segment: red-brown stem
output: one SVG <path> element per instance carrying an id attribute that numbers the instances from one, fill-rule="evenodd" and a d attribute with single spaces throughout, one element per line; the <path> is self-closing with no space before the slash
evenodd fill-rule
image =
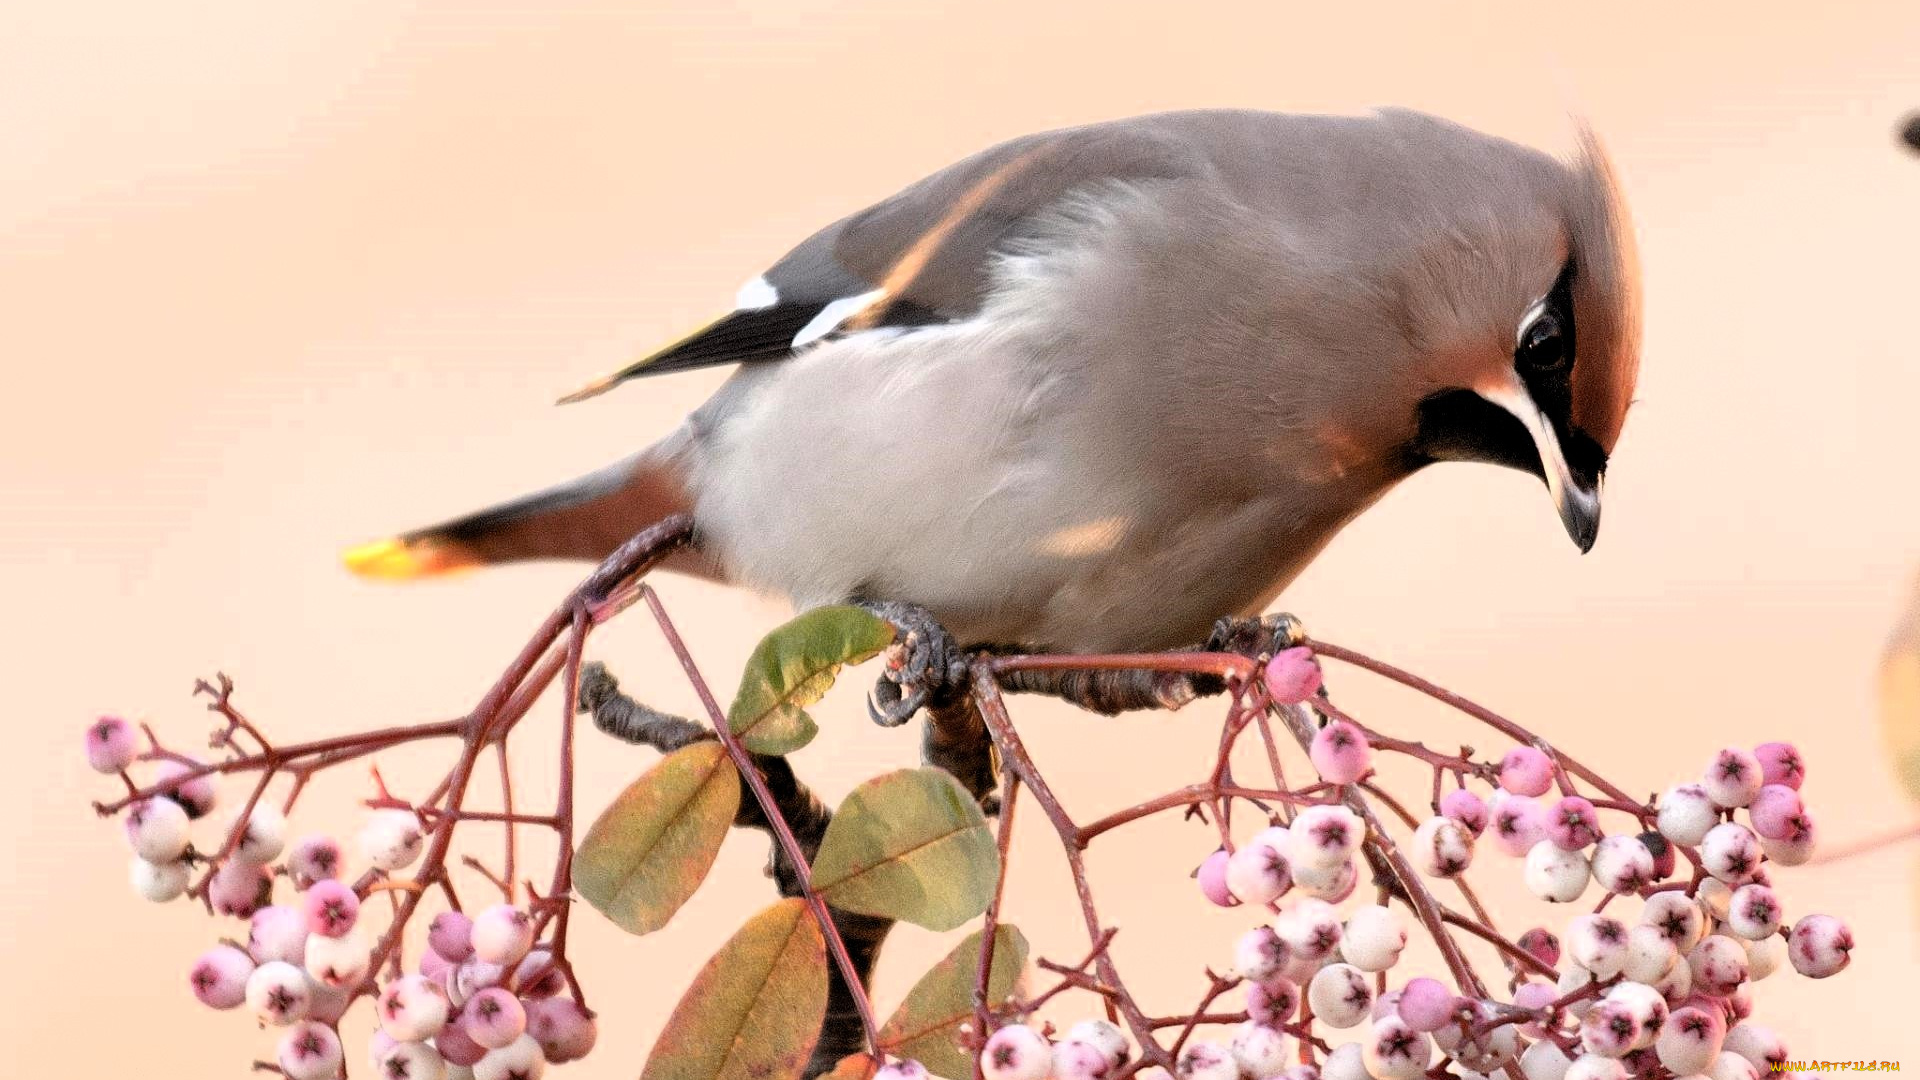
<path id="1" fill-rule="evenodd" d="M 977 961 L 977 975 L 974 990 L 975 1033 L 978 1039 L 985 1040 L 991 1033 L 991 1007 L 989 995 L 1000 908 L 1003 901 L 1010 866 L 1009 859 L 1019 782 L 1017 775 L 1008 772 L 1004 777 L 996 845 L 999 853 L 1000 869 L 993 894 L 983 918 L 982 939 Z M 984 1071 L 980 1054 L 974 1054 L 974 1080 L 984 1080 Z"/>
<path id="2" fill-rule="evenodd" d="M 986 660 L 973 663 L 972 680 L 977 709 L 1000 750 L 1006 769 L 1018 775 L 1048 818 L 1060 840 L 1071 871 L 1090 942 L 1098 944 L 1105 932 L 1095 905 L 1082 852 L 1078 844 L 1078 828 L 1059 803 L 1027 753 L 1010 719 L 995 674 L 996 661 Z M 1121 993 L 1114 1005 L 1125 1018 L 1144 1054 L 1170 1070 L 1173 1066 L 1173 1058 L 1154 1038 L 1151 1025 L 1126 991 L 1114 963 L 1103 951 L 1095 961 L 1101 981 Z M 1037 657 L 1008 657 L 1001 660 L 1046 659 Z M 1175 654 L 1184 657 L 1209 654 Z"/>
<path id="3" fill-rule="evenodd" d="M 503 879 L 506 885 L 504 902 L 511 904 L 516 902 L 515 884 L 517 853 L 517 831 L 515 822 L 511 772 L 507 754 L 507 743 L 503 740 L 493 744 L 497 759 L 505 826 L 504 831 Z"/>
<path id="4" fill-rule="evenodd" d="M 707 712 L 715 732 L 760 805 L 778 841 L 793 866 L 799 887 L 826 941 L 861 1020 L 869 1052 L 877 1058 L 881 1054 L 876 1023 L 866 989 L 826 905 L 813 888 L 810 866 L 752 758 L 734 735 L 725 716 L 654 590 L 644 585 L 640 591 Z"/>
<path id="5" fill-rule="evenodd" d="M 1301 806 L 1312 805 L 1323 801 L 1284 790 L 1249 788 L 1232 784 L 1220 785 L 1204 783 L 1188 786 L 1111 814 L 1079 828 L 1075 837 L 1076 844 L 1083 849 L 1099 835 L 1138 819 L 1168 810 L 1226 799 L 1241 798 L 1259 802 L 1275 802 Z"/>

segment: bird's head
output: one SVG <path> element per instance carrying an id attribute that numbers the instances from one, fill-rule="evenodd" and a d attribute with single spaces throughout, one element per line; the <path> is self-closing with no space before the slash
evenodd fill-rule
<path id="1" fill-rule="evenodd" d="M 1636 267 L 1630 231 L 1611 169 L 1592 135 L 1583 132 L 1580 154 L 1570 163 L 1546 162 L 1524 183 L 1456 194 L 1474 207 L 1468 227 L 1457 226 L 1401 281 L 1416 330 L 1419 397 L 1407 453 L 1414 468 L 1437 461 L 1475 461 L 1523 470 L 1542 480 L 1569 535 L 1583 552 L 1591 548 L 1598 532 L 1603 478 L 1633 394 L 1638 368 L 1640 323 Z"/>

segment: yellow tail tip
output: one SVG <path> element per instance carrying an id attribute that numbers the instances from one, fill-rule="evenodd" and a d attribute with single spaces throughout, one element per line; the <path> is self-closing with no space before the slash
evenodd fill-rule
<path id="1" fill-rule="evenodd" d="M 397 538 L 391 538 L 351 548 L 342 554 L 343 562 L 350 571 L 364 578 L 387 580 L 404 580 L 441 575 L 478 565 L 471 557 L 450 546 L 429 541 L 410 541 Z"/>

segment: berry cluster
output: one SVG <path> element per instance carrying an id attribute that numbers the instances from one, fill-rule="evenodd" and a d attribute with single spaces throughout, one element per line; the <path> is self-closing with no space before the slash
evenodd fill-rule
<path id="1" fill-rule="evenodd" d="M 143 753 L 133 724 L 105 716 L 86 729 L 86 753 L 94 770 L 123 778 L 130 795 L 118 805 L 133 852 L 131 879 L 137 893 L 158 903 L 193 895 L 215 915 L 247 921 L 246 940 L 223 940 L 194 961 L 187 980 L 196 999 L 215 1010 L 243 1009 L 263 1026 L 283 1029 L 273 1067 L 291 1080 L 332 1080 L 345 1072 L 338 1023 L 358 996 L 372 996 L 378 1025 L 369 1054 L 373 1074 L 385 1080 L 533 1080 L 551 1065 L 580 1059 L 595 1045 L 596 1027 L 550 937 L 556 920 L 511 903 L 494 904 L 470 918 L 455 906 L 433 917 L 413 970 L 406 970 L 404 932 L 425 885 L 404 875 L 420 861 L 435 831 L 434 818 L 381 792 L 356 838 L 367 871 L 350 881 L 342 845 L 330 835 L 310 835 L 289 844 L 285 812 L 262 801 L 264 779 L 212 849 L 194 846 L 193 825 L 216 812 L 216 768 L 154 746 Z M 376 934 L 371 927 L 375 893 L 414 894 Z M 155 763 L 147 788 L 136 782 L 131 771 L 143 762 Z M 455 821 L 446 815 L 436 825 L 449 830 Z"/>

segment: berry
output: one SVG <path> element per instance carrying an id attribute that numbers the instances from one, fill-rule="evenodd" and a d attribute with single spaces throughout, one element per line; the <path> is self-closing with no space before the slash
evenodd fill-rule
<path id="1" fill-rule="evenodd" d="M 1530 1045 L 1520 1058 L 1520 1068 L 1525 1080 L 1564 1080 L 1572 1060 L 1552 1041 L 1543 1039 Z"/>
<path id="2" fill-rule="evenodd" d="M 1694 993 L 1724 998 L 1733 993 L 1748 978 L 1749 970 L 1746 951 L 1736 939 L 1714 933 L 1706 937 L 1687 955 Z"/>
<path id="3" fill-rule="evenodd" d="M 1067 1039 L 1056 1044 L 1053 1053 L 1055 1080 L 1102 1080 L 1114 1067 L 1113 1061 L 1099 1048 L 1082 1040 Z"/>
<path id="4" fill-rule="evenodd" d="M 1818 979 L 1829 977 L 1848 967 L 1854 943 L 1850 929 L 1841 921 L 1830 916 L 1816 914 L 1803 917 L 1793 925 L 1788 938 L 1788 957 L 1799 974 Z"/>
<path id="5" fill-rule="evenodd" d="M 201 955 L 190 971 L 189 982 L 195 997 L 203 1004 L 215 1009 L 224 1010 L 235 1008 L 245 1001 L 248 982 L 255 969 L 255 962 L 247 953 L 233 946 L 222 944 Z"/>
<path id="6" fill-rule="evenodd" d="M 1352 894 L 1358 883 L 1358 869 L 1354 860 L 1348 859 L 1329 868 L 1301 867 L 1293 883 L 1305 896 L 1333 903 L 1342 902 Z"/>
<path id="7" fill-rule="evenodd" d="M 1720 751 L 1707 768 L 1702 784 L 1709 797 L 1720 807 L 1733 808 L 1746 806 L 1762 787 L 1763 773 L 1760 763 L 1752 753 L 1737 747 L 1730 747 Z"/>
<path id="8" fill-rule="evenodd" d="M 1484 800 L 1476 793 L 1465 788 L 1457 788 L 1446 793 L 1439 802 L 1439 813 L 1461 823 L 1476 838 L 1482 835 L 1490 822 L 1490 812 Z"/>
<path id="9" fill-rule="evenodd" d="M 437 1034 L 447 1023 L 450 1008 L 445 989 L 421 975 L 410 974 L 389 982 L 379 995 L 376 1010 L 381 1028 L 398 1041 L 404 1042 L 425 1040 Z"/>
<path id="10" fill-rule="evenodd" d="M 1777 970 L 1786 958 L 1786 945 L 1780 936 L 1776 935 L 1745 942 L 1749 963 L 1749 983 L 1757 982 L 1767 977 Z"/>
<path id="11" fill-rule="evenodd" d="M 1798 791 L 1784 785 L 1771 784 L 1762 787 L 1748 806 L 1748 815 L 1754 831 L 1763 838 L 1785 839 L 1794 832 L 1794 819 L 1803 813 L 1804 807 Z"/>
<path id="12" fill-rule="evenodd" d="M 1436 816 L 1424 821 L 1415 832 L 1409 845 L 1408 856 L 1417 869 L 1430 877 L 1454 878 L 1465 872 L 1471 864 L 1474 847 L 1474 835 L 1466 826 L 1450 817 Z"/>
<path id="13" fill-rule="evenodd" d="M 1597 812 L 1590 801 L 1580 796 L 1567 796 L 1557 801 L 1547 812 L 1547 837 L 1562 849 L 1571 851 L 1582 850 L 1598 842 L 1602 834 L 1599 825 Z"/>
<path id="14" fill-rule="evenodd" d="M 1722 1046 L 1722 1053 L 1733 1053 L 1743 1058 L 1757 1070 L 1770 1070 L 1774 1066 L 1787 1060 L 1787 1047 L 1773 1031 L 1760 1025 L 1743 1022 L 1733 1026 L 1728 1030 Z"/>
<path id="15" fill-rule="evenodd" d="M 208 885 L 208 897 L 215 911 L 221 914 L 241 918 L 248 918 L 271 902 L 273 878 L 266 868 L 235 859 L 222 863 Z"/>
<path id="16" fill-rule="evenodd" d="M 1700 853 L 1703 867 L 1716 878 L 1730 885 L 1740 885 L 1752 879 L 1760 864 L 1762 853 L 1758 840 L 1746 827 L 1734 822 L 1725 822 L 1711 829 L 1701 844 Z"/>
<path id="17" fill-rule="evenodd" d="M 528 913 L 509 904 L 499 904 L 482 911 L 473 921 L 471 940 L 475 955 L 485 962 L 503 965 L 514 965 L 528 953 L 534 941 L 533 920 Z"/>
<path id="18" fill-rule="evenodd" d="M 1301 897 L 1284 909 L 1274 922 L 1274 930 L 1292 956 L 1311 961 L 1317 961 L 1333 955 L 1341 940 L 1344 927 L 1330 903 L 1313 898 Z"/>
<path id="19" fill-rule="evenodd" d="M 1269 696 L 1273 702 L 1285 705 L 1300 704 L 1318 692 L 1323 682 L 1323 673 L 1311 650 L 1304 647 L 1295 647 L 1280 651 L 1271 658 L 1265 668 L 1264 679 Z"/>
<path id="20" fill-rule="evenodd" d="M 1724 921 L 1729 914 L 1732 889 L 1728 884 L 1715 878 L 1708 878 L 1701 881 L 1696 888 L 1695 897 L 1702 907 L 1705 913 L 1715 920 Z"/>
<path id="21" fill-rule="evenodd" d="M 1100 1019 L 1078 1022 L 1068 1031 L 1067 1038 L 1094 1046 L 1116 1067 L 1125 1063 L 1131 1055 L 1125 1034 L 1113 1023 Z"/>
<path id="22" fill-rule="evenodd" d="M 1279 976 L 1289 956 L 1289 950 L 1271 927 L 1260 926 L 1246 932 L 1237 939 L 1234 952 L 1235 970 L 1251 983 L 1260 983 Z"/>
<path id="23" fill-rule="evenodd" d="M 1670 788 L 1658 801 L 1656 821 L 1660 834 L 1674 843 L 1686 846 L 1698 845 L 1711 828 L 1719 821 L 1718 808 L 1703 784 L 1683 784 Z"/>
<path id="24" fill-rule="evenodd" d="M 86 756 L 90 767 L 103 774 L 117 774 L 128 768 L 138 757 L 138 739 L 133 725 L 120 717 L 102 716 L 88 726 L 85 741 Z"/>
<path id="25" fill-rule="evenodd" d="M 464 1022 L 459 1023 L 449 1022 L 433 1037 L 433 1045 L 451 1067 L 470 1068 L 489 1053 L 489 1049 L 474 1040 Z"/>
<path id="26" fill-rule="evenodd" d="M 1554 773 L 1551 759 L 1543 752 L 1533 746 L 1518 746 L 1508 751 L 1502 760 L 1499 768 L 1498 781 L 1501 788 L 1512 794 L 1533 797 L 1544 795 L 1551 787 Z"/>
<path id="27" fill-rule="evenodd" d="M 136 856 L 131 860 L 129 876 L 131 884 L 136 894 L 152 902 L 166 902 L 181 896 L 189 886 L 191 874 L 186 863 L 178 861 L 163 863 L 153 863 Z"/>
<path id="28" fill-rule="evenodd" d="M 1231 1053 L 1214 1043 L 1202 1040 L 1192 1040 L 1184 1047 L 1176 1061 L 1175 1075 L 1181 1080 L 1239 1080 L 1239 1066 Z M 1066 1075 L 1056 1071 L 1056 1077 L 1060 1080 L 1071 1080 Z"/>
<path id="29" fill-rule="evenodd" d="M 1228 860 L 1226 868 L 1226 881 L 1229 891 L 1242 902 L 1259 905 L 1270 903 L 1285 893 L 1292 884 L 1292 876 L 1287 859 L 1280 851 L 1266 843 L 1249 843 L 1233 853 Z"/>
<path id="30" fill-rule="evenodd" d="M 1374 1002 L 1374 995 L 1368 980 L 1360 970 L 1350 965 L 1337 963 L 1321 969 L 1309 982 L 1306 1001 L 1316 1019 L 1335 1029 L 1351 1028 L 1366 1018 Z"/>
<path id="31" fill-rule="evenodd" d="M 394 1042 L 380 1046 L 373 1061 L 373 1073 L 380 1080 L 444 1080 L 447 1074 L 446 1060 L 432 1047 L 422 1042 Z"/>
<path id="32" fill-rule="evenodd" d="M 1787 836 L 1776 839 L 1762 837 L 1761 842 L 1762 852 L 1770 859 L 1783 866 L 1799 866 L 1809 861 L 1814 853 L 1817 841 L 1817 830 L 1815 820 L 1810 811 L 1804 810 L 1789 819 Z"/>
<path id="33" fill-rule="evenodd" d="M 337 1027 L 352 1001 L 352 997 L 348 990 L 325 986 L 313 981 L 309 975 L 309 983 L 312 994 L 312 1002 L 309 1009 L 308 1019 Z"/>
<path id="34" fill-rule="evenodd" d="M 572 998 L 555 997 L 524 1003 L 527 1016 L 527 1033 L 537 1041 L 546 1060 L 553 1064 L 567 1063 L 588 1056 L 597 1041 L 597 1022 Z"/>
<path id="35" fill-rule="evenodd" d="M 334 1080 L 339 1074 L 344 1061 L 344 1053 L 338 1036 L 332 1028 L 320 1023 L 308 1021 L 294 1026 L 283 1036 L 278 1048 L 276 1058 L 282 1072 L 289 1080 Z"/>
<path id="36" fill-rule="evenodd" d="M 1249 983 L 1246 996 L 1248 1017 L 1253 1021 L 1277 1027 L 1293 1020 L 1298 1011 L 1302 993 L 1296 984 L 1284 978 L 1273 978 L 1262 982 Z"/>
<path id="37" fill-rule="evenodd" d="M 1045 1038 L 1032 1028 L 1020 1023 L 999 1028 L 986 1042 L 981 1058 L 982 1071 L 987 1080 L 1044 1080 L 1052 1074 L 1052 1048 Z"/>
<path id="38" fill-rule="evenodd" d="M 1615 983 L 1607 992 L 1604 999 L 1627 1006 L 1638 1026 L 1631 1049 L 1642 1050 L 1652 1047 L 1655 1036 L 1669 1016 L 1669 1007 L 1663 996 L 1650 986 L 1632 981 Z"/>
<path id="39" fill-rule="evenodd" d="M 1735 935 L 1749 941 L 1755 941 L 1771 937 L 1779 930 L 1783 916 L 1782 905 L 1771 888 L 1757 884 L 1747 884 L 1736 889 L 1730 899 L 1727 920 L 1728 929 Z"/>
<path id="40" fill-rule="evenodd" d="M 1491 829 L 1495 844 L 1505 854 L 1516 857 L 1524 857 L 1537 844 L 1546 839 L 1546 810 L 1532 797 L 1514 795 L 1500 800 L 1491 810 Z"/>
<path id="41" fill-rule="evenodd" d="M 1346 1043 L 1336 1047 L 1327 1056 L 1321 1069 L 1320 1080 L 1373 1080 L 1364 1061 L 1363 1050 L 1359 1043 Z"/>
<path id="42" fill-rule="evenodd" d="M 1323 805 L 1310 806 L 1302 810 L 1289 830 L 1287 854 L 1297 879 L 1302 867 L 1329 870 L 1352 858 L 1364 837 L 1364 826 L 1353 812 L 1345 806 Z"/>
<path id="43" fill-rule="evenodd" d="M 313 933 L 333 938 L 343 937 L 356 926 L 360 903 L 359 898 L 351 887 L 335 878 L 317 882 L 306 892 L 302 905 L 307 927 Z"/>
<path id="44" fill-rule="evenodd" d="M 1627 927 L 1623 922 L 1609 916 L 1593 914 L 1577 917 L 1568 925 L 1568 953 L 1574 962 L 1600 979 L 1607 979 L 1619 973 L 1625 965 L 1629 952 Z"/>
<path id="45" fill-rule="evenodd" d="M 429 925 L 428 944 L 433 951 L 446 960 L 456 963 L 466 960 L 473 955 L 471 938 L 472 920 L 462 912 L 447 911 L 436 915 Z"/>
<path id="46" fill-rule="evenodd" d="M 261 963 L 277 960 L 296 965 L 304 964 L 305 945 L 308 931 L 304 915 L 293 907 L 269 906 L 260 909 L 253 914 L 249 928 L 248 951 L 256 962 Z"/>
<path id="47" fill-rule="evenodd" d="M 1581 852 L 1564 850 L 1549 840 L 1541 840 L 1528 852 L 1524 870 L 1524 880 L 1529 891 L 1539 898 L 1557 903 L 1567 903 L 1577 900 L 1585 892 L 1590 872 L 1588 860 Z"/>
<path id="48" fill-rule="evenodd" d="M 342 855 L 338 843 L 329 836 L 313 835 L 299 839 L 289 851 L 286 861 L 286 869 L 296 888 L 300 890 L 310 889 L 316 882 L 337 878 L 342 864 Z"/>
<path id="49" fill-rule="evenodd" d="M 930 1074 L 920 1062 L 909 1059 L 904 1059 L 883 1066 L 875 1073 L 875 1080 L 930 1080 Z"/>
<path id="50" fill-rule="evenodd" d="M 1618 894 L 1636 893 L 1652 881 L 1656 861 L 1652 852 L 1639 838 L 1616 835 L 1600 839 L 1591 858 L 1591 869 L 1596 883 L 1607 892 Z"/>
<path id="51" fill-rule="evenodd" d="M 1287 1067 L 1292 1041 L 1290 1036 L 1276 1028 L 1249 1021 L 1235 1027 L 1229 1043 L 1229 1053 L 1239 1068 L 1239 1075 L 1264 1078 L 1274 1076 Z"/>
<path id="52" fill-rule="evenodd" d="M 1369 1037 L 1362 1045 L 1363 1062 L 1368 1074 L 1378 1080 L 1418 1080 L 1425 1075 L 1433 1051 L 1432 1040 L 1427 1034 L 1415 1031 L 1397 1016 L 1375 1022 Z"/>
<path id="53" fill-rule="evenodd" d="M 189 817 L 196 820 L 210 813 L 217 804 L 217 793 L 212 773 L 206 773 L 187 779 L 180 779 L 205 766 L 194 758 L 185 761 L 167 760 L 161 762 L 155 772 L 156 787 L 175 781 L 180 781 L 165 793 L 165 797 L 175 802 L 187 811 Z"/>
<path id="54" fill-rule="evenodd" d="M 1651 880 L 1658 881 L 1667 879 L 1674 873 L 1676 866 L 1676 857 L 1674 844 L 1657 831 L 1641 832 L 1637 838 L 1642 845 L 1646 847 L 1653 857 L 1654 862 Z"/>
<path id="55" fill-rule="evenodd" d="M 290 1025 L 306 1017 L 311 1001 L 311 989 L 306 975 L 298 968 L 284 962 L 275 961 L 258 966 L 247 979 L 244 995 L 246 1004 L 260 1023 L 278 1026 Z"/>
<path id="56" fill-rule="evenodd" d="M 1382 905 L 1367 905 L 1354 910 L 1348 918 L 1340 942 L 1340 952 L 1343 959 L 1354 967 L 1367 972 L 1385 971 L 1397 963 L 1408 940 L 1407 926 L 1396 911 Z"/>
<path id="57" fill-rule="evenodd" d="M 506 990 L 495 987 L 482 990 L 471 997 L 461 1011 L 461 1026 L 474 1042 L 489 1050 L 502 1048 L 517 1040 L 527 1029 L 527 1015 L 518 998 Z"/>
<path id="58" fill-rule="evenodd" d="M 1588 1053 L 1610 1058 L 1620 1058 L 1631 1050 L 1640 1030 L 1639 1020 L 1627 1005 L 1613 1000 L 1602 1000 L 1592 1007 L 1581 1022 L 1581 1047 Z"/>
<path id="59" fill-rule="evenodd" d="M 1221 907 L 1235 906 L 1238 902 L 1234 897 L 1228 884 L 1227 873 L 1231 856 L 1222 848 L 1208 856 L 1197 870 L 1196 877 L 1202 892 L 1211 903 Z"/>
<path id="60" fill-rule="evenodd" d="M 286 824 L 284 816 L 277 808 L 258 802 L 250 812 L 233 853 L 236 859 L 257 865 L 265 865 L 277 858 L 284 849 Z"/>
<path id="61" fill-rule="evenodd" d="M 129 810 L 125 819 L 126 832 L 133 850 L 140 858 L 156 863 L 166 863 L 180 859 L 190 843 L 190 821 L 187 812 L 178 804 L 168 799 L 155 797 L 134 804 Z"/>
<path id="62" fill-rule="evenodd" d="M 1723 1050 L 1705 1074 L 1713 1080 L 1758 1080 L 1758 1070 L 1740 1056 Z"/>
<path id="63" fill-rule="evenodd" d="M 1398 1016 L 1413 1030 L 1419 1032 L 1433 1032 L 1451 1023 L 1462 1002 L 1438 980 L 1422 977 L 1410 980 L 1402 990 L 1398 1006 Z"/>
<path id="64" fill-rule="evenodd" d="M 1782 785 L 1797 791 L 1801 787 L 1805 777 L 1804 762 L 1799 752 L 1791 743 L 1779 742 L 1768 742 L 1755 748 L 1754 757 L 1760 763 L 1763 785 Z"/>
<path id="65" fill-rule="evenodd" d="M 1343 719 L 1328 724 L 1315 734 L 1309 748 L 1309 758 L 1322 780 L 1334 785 L 1348 785 L 1356 782 L 1372 769 L 1372 749 L 1364 734 L 1357 725 Z"/>
<path id="66" fill-rule="evenodd" d="M 1626 1080 L 1629 1074 L 1618 1059 L 1590 1053 L 1586 1053 L 1575 1059 L 1570 1065 L 1564 1075 L 1564 1080 Z"/>
<path id="67" fill-rule="evenodd" d="M 512 983 L 516 994 L 523 999 L 528 1000 L 555 996 L 565 991 L 568 987 L 566 976 L 554 962 L 550 950 L 544 945 L 537 945 L 519 963 L 513 972 Z"/>
<path id="68" fill-rule="evenodd" d="M 1629 928 L 1627 935 L 1627 954 L 1621 973 L 1630 980 L 1648 984 L 1658 983 L 1679 962 L 1680 950 L 1662 927 L 1641 923 Z"/>
<path id="69" fill-rule="evenodd" d="M 356 932 L 340 937 L 331 937 L 320 934 L 309 934 L 304 966 L 307 972 L 315 981 L 327 986 L 340 989 L 351 989 L 365 977 L 371 960 L 370 951 L 365 939 Z"/>
<path id="70" fill-rule="evenodd" d="M 505 967 L 473 957 L 456 966 L 446 981 L 452 1005 L 463 1008 L 467 1000 L 484 988 L 497 985 L 506 974 Z"/>
<path id="71" fill-rule="evenodd" d="M 363 827 L 358 838 L 362 853 L 375 868 L 390 872 L 402 870 L 418 859 L 424 849 L 425 835 L 415 814 L 410 811 L 395 809 L 385 809 L 374 812 Z"/>
<path id="72" fill-rule="evenodd" d="M 1516 943 L 1518 947 L 1549 967 L 1558 966 L 1561 954 L 1561 945 L 1559 939 L 1549 931 L 1541 927 L 1535 927 L 1523 933 Z"/>

